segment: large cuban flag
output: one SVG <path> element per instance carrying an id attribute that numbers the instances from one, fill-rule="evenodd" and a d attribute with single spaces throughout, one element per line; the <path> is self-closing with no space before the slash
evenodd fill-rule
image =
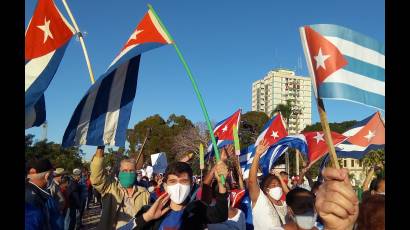
<path id="1" fill-rule="evenodd" d="M 62 143 L 64 147 L 83 145 L 90 145 L 99 146 L 103 145 L 124 146 L 126 138 L 126 131 L 131 114 L 132 106 L 136 91 L 141 53 L 171 43 L 171 39 L 166 34 L 153 14 L 150 9 L 145 15 L 112 63 L 104 74 L 91 86 L 77 106 L 65 131 Z"/>
<path id="2" fill-rule="evenodd" d="M 357 32 L 341 26 L 326 24 L 317 24 L 301 27 L 300 30 L 301 39 L 310 74 L 312 78 L 314 93 L 317 98 L 346 100 L 355 102 L 383 110 L 385 109 L 385 50 L 384 45 L 373 39 Z"/>
<path id="3" fill-rule="evenodd" d="M 54 76 L 63 57 L 66 48 L 75 31 L 62 15 L 52 0 L 39 0 L 33 14 L 25 33 L 25 110 L 26 128 L 41 125 L 45 120 L 45 112 L 44 93 Z"/>
<path id="4" fill-rule="evenodd" d="M 340 144 L 336 145 L 336 152 L 338 157 L 345 158 L 351 158 L 360 159 L 364 157 L 370 150 L 384 149 L 385 141 L 385 125 L 380 112 L 377 112 L 361 121 L 357 122 L 354 126 L 343 134 L 349 138 Z"/>
<path id="5" fill-rule="evenodd" d="M 241 114 L 241 109 L 238 109 L 236 112 L 227 118 L 217 123 L 213 131 L 215 137 L 217 141 L 217 148 L 221 148 L 227 145 L 233 144 L 234 139 L 233 132 L 233 126 L 239 127 L 240 118 Z M 205 156 L 205 159 L 210 159 L 210 157 L 214 156 L 214 151 L 213 147 L 212 142 L 209 142 L 208 145 L 207 152 Z"/>

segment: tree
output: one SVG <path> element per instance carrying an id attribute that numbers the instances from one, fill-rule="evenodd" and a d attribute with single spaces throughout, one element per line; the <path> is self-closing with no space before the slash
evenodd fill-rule
<path id="1" fill-rule="evenodd" d="M 379 149 L 377 150 L 373 150 L 369 152 L 361 159 L 363 163 L 363 170 L 367 171 L 369 169 L 374 166 L 376 166 L 380 167 L 384 169 L 385 162 L 385 158 L 384 149 Z"/>
<path id="2" fill-rule="evenodd" d="M 329 123 L 330 130 L 341 134 L 345 132 L 351 128 L 357 121 L 355 120 L 349 120 L 351 121 L 347 121 L 339 122 Z M 322 127 L 320 122 L 316 122 L 315 124 L 306 126 L 304 130 L 302 132 L 318 131 L 322 131 Z"/>
<path id="3" fill-rule="evenodd" d="M 242 148 L 248 147 L 249 145 L 254 144 L 258 136 L 264 125 L 269 119 L 269 117 L 263 112 L 262 112 L 251 111 L 246 113 L 241 116 L 241 120 L 239 132 L 238 134 L 240 139 L 241 147 Z"/>
<path id="4" fill-rule="evenodd" d="M 272 118 L 273 116 L 276 112 L 280 112 L 282 116 L 285 120 L 287 128 L 288 130 L 290 118 L 292 114 L 292 101 L 293 100 L 290 99 L 286 100 L 286 104 L 278 104 L 272 112 L 271 115 Z"/>
<path id="5" fill-rule="evenodd" d="M 83 166 L 82 161 L 82 157 L 84 154 L 78 147 L 62 148 L 60 144 L 57 144 L 53 142 L 49 142 L 46 140 L 40 141 L 33 144 L 34 135 L 29 134 L 25 136 L 26 143 L 25 154 L 25 158 L 27 162 L 30 162 L 31 160 L 43 158 L 50 160 L 54 167 L 61 167 L 68 171 L 70 171 L 76 168 L 82 168 Z"/>

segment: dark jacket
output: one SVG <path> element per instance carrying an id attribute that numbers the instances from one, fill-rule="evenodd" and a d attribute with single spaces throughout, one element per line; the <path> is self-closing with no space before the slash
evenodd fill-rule
<path id="1" fill-rule="evenodd" d="M 63 229 L 62 223 L 60 221 L 62 217 L 59 212 L 56 201 L 47 192 L 28 182 L 26 182 L 25 189 L 25 229 L 42 229 Z"/>
<path id="2" fill-rule="evenodd" d="M 70 180 L 67 191 L 69 199 L 69 208 L 74 209 L 80 209 L 81 207 L 81 198 L 80 200 L 81 194 L 79 183 L 73 180 Z"/>
<path id="3" fill-rule="evenodd" d="M 227 202 L 228 193 L 222 194 L 217 193 L 216 198 L 216 206 L 210 206 L 199 200 L 192 201 L 185 207 L 182 216 L 182 221 L 180 229 L 192 230 L 193 229 L 205 229 L 207 224 L 224 222 L 228 219 L 228 200 Z M 142 214 L 148 210 L 151 206 L 145 206 L 135 215 L 135 222 L 136 226 L 133 230 L 157 230 L 170 211 L 164 214 L 161 218 L 147 222 L 144 221 Z"/>

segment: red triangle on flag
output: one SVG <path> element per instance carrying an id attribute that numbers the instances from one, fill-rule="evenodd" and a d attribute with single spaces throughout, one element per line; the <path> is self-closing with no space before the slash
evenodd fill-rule
<path id="1" fill-rule="evenodd" d="M 268 143 L 270 145 L 272 145 L 279 141 L 281 139 L 287 136 L 288 134 L 284 125 L 281 114 L 279 112 L 276 117 L 272 122 L 266 132 L 264 138 Z"/>
<path id="2" fill-rule="evenodd" d="M 238 125 L 240 117 L 241 112 L 240 108 L 239 110 L 225 120 L 214 132 L 215 137 L 219 138 L 217 139 L 220 140 L 234 140 L 233 133 L 233 125 Z"/>
<path id="3" fill-rule="evenodd" d="M 320 86 L 321 83 L 330 75 L 334 72 L 344 67 L 347 63 L 346 59 L 343 56 L 337 47 L 320 34 L 307 25 L 304 28 L 307 42 L 312 65 L 315 77 L 316 77 L 316 87 Z"/>
<path id="4" fill-rule="evenodd" d="M 121 50 L 121 52 L 128 47 L 139 44 L 152 42 L 157 43 L 167 44 L 171 43 L 170 39 L 165 35 L 161 34 L 162 28 L 161 30 L 159 23 L 155 18 L 156 17 L 151 14 L 149 10 L 144 16 L 143 18 L 134 31 L 124 46 Z"/>
<path id="5" fill-rule="evenodd" d="M 324 155 L 329 152 L 329 150 L 327 144 L 326 144 L 323 131 L 317 132 L 309 132 L 303 133 L 306 139 L 308 147 L 308 158 L 309 164 L 312 164 L 319 159 Z M 336 132 L 331 132 L 332 140 L 333 140 L 333 144 L 336 145 L 340 143 L 345 140 L 346 140 L 347 137 L 343 135 Z"/>
<path id="6" fill-rule="evenodd" d="M 356 134 L 350 137 L 346 140 L 353 144 L 359 146 L 366 147 L 372 144 L 382 145 L 385 144 L 385 127 L 382 121 L 380 115 L 381 117 L 380 112 L 377 112 L 368 122 L 368 123 L 361 128 Z"/>
<path id="7" fill-rule="evenodd" d="M 25 39 L 25 59 L 30 60 L 47 54 L 61 47 L 69 41 L 74 34 L 74 30 L 60 13 L 52 0 L 39 0 L 26 32 Z"/>

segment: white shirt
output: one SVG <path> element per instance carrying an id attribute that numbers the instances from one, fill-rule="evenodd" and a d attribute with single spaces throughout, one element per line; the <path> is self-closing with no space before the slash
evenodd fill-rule
<path id="1" fill-rule="evenodd" d="M 283 224 L 285 224 L 285 217 L 287 213 L 287 206 L 285 201 L 282 206 L 272 204 L 268 197 L 264 194 L 262 190 L 259 190 L 259 195 L 257 200 L 252 210 L 253 221 L 254 229 L 263 230 L 271 230 L 278 229 L 281 225 L 281 219 Z M 251 205 L 253 205 L 252 202 L 251 200 Z"/>
<path id="2" fill-rule="evenodd" d="M 230 218 L 228 218 L 225 222 L 214 224 L 208 224 L 208 230 L 231 230 L 229 229 L 236 230 L 246 230 L 246 222 L 244 213 L 239 209 L 236 210 L 238 210 L 236 215 L 234 217 Z"/>
<path id="3" fill-rule="evenodd" d="M 147 166 L 145 170 L 146 172 L 146 176 L 150 179 L 151 179 L 153 172 L 153 167 L 151 166 Z"/>

